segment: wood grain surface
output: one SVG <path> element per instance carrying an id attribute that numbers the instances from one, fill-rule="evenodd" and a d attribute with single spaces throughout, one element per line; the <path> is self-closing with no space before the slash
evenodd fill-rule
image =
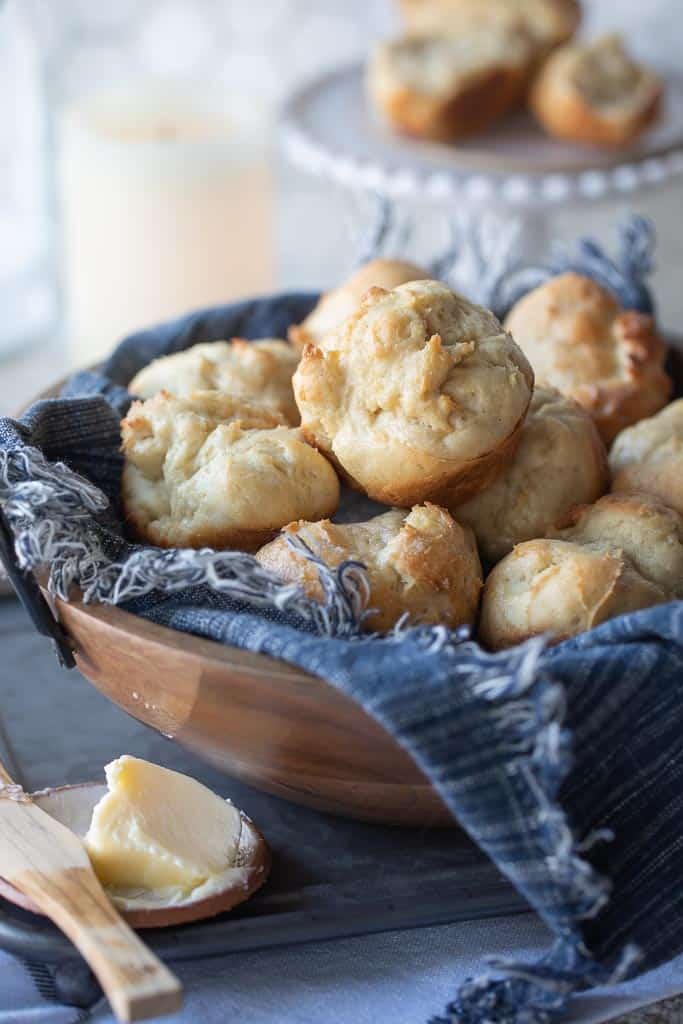
<path id="1" fill-rule="evenodd" d="M 160 627 L 115 607 L 84 606 L 82 602 L 55 602 L 60 620 L 75 644 L 77 667 L 101 692 L 134 717 L 181 743 L 203 758 L 253 786 L 305 805 L 369 821 L 408 825 L 452 824 L 450 813 L 409 756 L 386 731 L 349 698 L 323 680 L 275 660 Z"/>

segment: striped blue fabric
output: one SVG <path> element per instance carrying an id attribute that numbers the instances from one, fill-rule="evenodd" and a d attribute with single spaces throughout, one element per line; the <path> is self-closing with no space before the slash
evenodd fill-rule
<path id="1" fill-rule="evenodd" d="M 65 594 L 74 582 L 94 599 L 118 602 L 132 612 L 163 625 L 280 658 L 323 677 L 355 699 L 396 737 L 430 778 L 457 819 L 554 931 L 557 941 L 542 962 L 532 967 L 510 963 L 490 965 L 462 988 L 438 1021 L 544 1022 L 563 1007 L 573 991 L 652 968 L 683 950 L 683 785 L 683 603 L 678 602 L 622 617 L 551 649 L 538 640 L 493 656 L 459 633 L 439 628 L 404 628 L 383 638 L 360 633 L 359 571 L 351 565 L 327 576 L 328 601 L 324 612 L 263 572 L 250 556 L 237 553 L 162 552 L 133 545 L 125 538 L 118 507 L 120 478 L 119 419 L 130 400 L 124 386 L 134 373 L 156 355 L 221 337 L 279 336 L 311 308 L 315 296 L 289 295 L 205 311 L 124 341 L 102 372 L 80 374 L 69 382 L 62 397 L 35 405 L 20 422 L 0 419 L 0 504 L 15 533 L 18 558 L 27 569 L 50 563 L 52 589 Z"/>

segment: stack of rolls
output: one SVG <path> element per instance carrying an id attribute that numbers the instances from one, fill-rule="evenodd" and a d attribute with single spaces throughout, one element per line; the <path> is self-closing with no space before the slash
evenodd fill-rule
<path id="1" fill-rule="evenodd" d="M 502 325 L 493 314 L 403 261 L 375 261 L 322 298 L 303 323 L 290 325 L 289 342 L 282 339 L 206 343 L 154 361 L 131 381 L 130 390 L 138 396 L 123 423 L 123 503 L 131 530 L 138 539 L 161 546 L 232 548 L 253 552 L 262 566 L 284 581 L 298 583 L 312 600 L 325 600 L 318 564 L 334 569 L 351 560 L 365 565 L 368 588 L 367 630 L 383 632 L 402 622 L 470 627 L 486 647 L 499 650 L 541 633 L 557 643 L 612 617 L 683 596 L 683 401 L 667 405 L 672 385 L 664 369 L 665 348 L 651 316 L 621 309 L 614 297 L 594 281 L 573 273 L 558 276 L 521 299 Z M 334 522 L 341 482 L 387 508 L 363 522 Z"/>
<path id="2" fill-rule="evenodd" d="M 544 131 L 553 137 L 580 143 L 607 146 L 622 146 L 630 144 L 658 118 L 663 85 L 654 73 L 631 57 L 619 36 L 610 35 L 584 43 L 573 39 L 582 19 L 579 0 L 435 0 L 400 0 L 406 33 L 375 47 L 367 67 L 367 93 L 375 109 L 394 131 L 421 139 L 453 143 L 481 132 L 526 102 Z"/>

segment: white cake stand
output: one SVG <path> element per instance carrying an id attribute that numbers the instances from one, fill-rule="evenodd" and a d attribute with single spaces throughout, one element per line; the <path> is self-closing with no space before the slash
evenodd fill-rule
<path id="1" fill-rule="evenodd" d="M 296 168 L 354 192 L 381 198 L 403 222 L 403 232 L 430 238 L 429 259 L 448 248 L 448 229 L 458 254 L 448 279 L 477 298 L 477 278 L 483 267 L 517 254 L 523 259 L 537 259 L 549 250 L 557 211 L 595 204 L 616 199 L 621 201 L 683 175 L 683 77 L 666 76 L 666 104 L 659 122 L 631 148 L 614 150 L 564 143 L 546 136 L 528 112 L 518 111 L 484 134 L 457 146 L 406 139 L 395 134 L 375 115 L 365 95 L 361 63 L 317 78 L 290 99 L 283 111 L 281 136 L 286 157 Z M 364 257 L 375 253 L 371 244 L 365 246 Z"/>
<path id="2" fill-rule="evenodd" d="M 397 199 L 429 200 L 441 203 L 457 200 L 473 205 L 541 208 L 578 199 L 588 201 L 655 186 L 683 172 L 683 77 L 667 76 L 665 109 L 657 125 L 628 149 L 610 150 L 560 142 L 545 135 L 526 111 L 519 111 L 493 127 L 486 134 L 456 145 L 409 140 L 393 134 L 375 115 L 365 97 L 362 64 L 322 76 L 297 93 L 284 108 L 283 141 L 287 155 L 299 168 L 328 178 L 347 187 L 369 190 Z"/>

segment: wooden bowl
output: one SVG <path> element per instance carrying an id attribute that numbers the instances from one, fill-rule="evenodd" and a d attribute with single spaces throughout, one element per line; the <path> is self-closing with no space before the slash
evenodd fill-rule
<path id="1" fill-rule="evenodd" d="M 89 605 L 76 600 L 68 603 L 55 601 L 56 614 L 74 643 L 78 668 L 103 694 L 135 718 L 195 752 L 201 758 L 257 788 L 320 810 L 366 821 L 409 826 L 454 825 L 452 816 L 427 779 L 397 742 L 356 703 L 322 679 L 263 655 L 253 654 L 156 625 L 112 606 Z M 676 393 L 683 393 L 683 361 L 680 356 L 681 339 L 670 339 Z M 39 397 L 51 397 L 59 393 L 61 382 Z"/>
<path id="2" fill-rule="evenodd" d="M 77 667 L 103 694 L 135 718 L 195 752 L 201 758 L 263 791 L 322 810 L 367 821 L 414 826 L 453 824 L 449 811 L 409 756 L 388 733 L 348 697 L 323 680 L 279 661 L 159 626 L 115 607 L 58 601 L 53 603 L 63 628 L 74 643 Z"/>

